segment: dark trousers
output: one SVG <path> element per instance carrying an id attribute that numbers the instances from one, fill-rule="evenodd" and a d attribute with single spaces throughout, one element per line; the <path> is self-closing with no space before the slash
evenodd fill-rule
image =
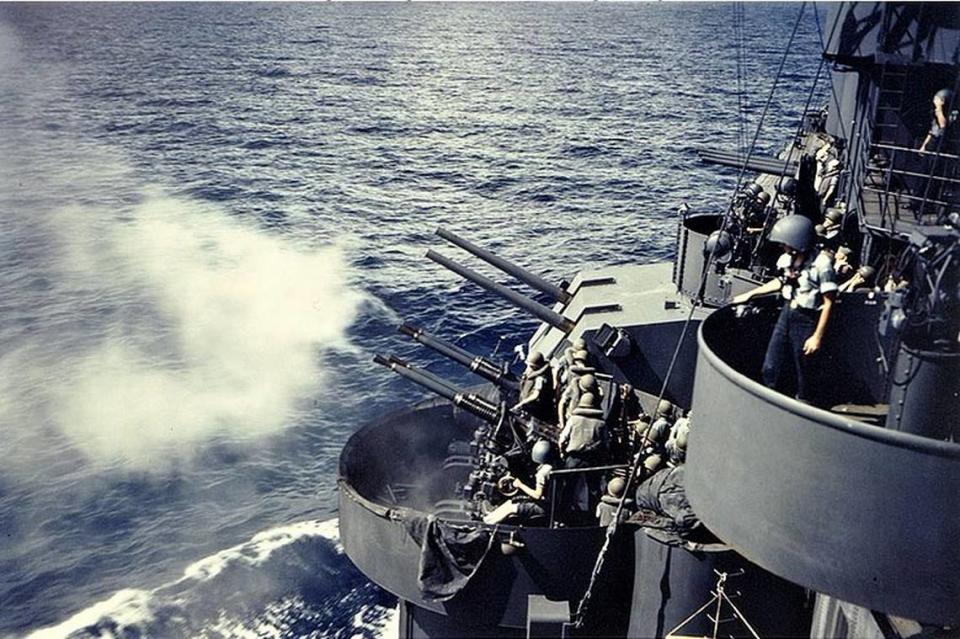
<path id="1" fill-rule="evenodd" d="M 796 382 L 796 398 L 805 401 L 811 401 L 810 390 L 812 356 L 803 355 L 803 344 L 814 332 L 819 314 L 816 310 L 790 308 L 789 303 L 785 303 L 778 319 L 766 351 L 762 371 L 763 384 L 779 392 L 788 392 L 792 377 Z"/>

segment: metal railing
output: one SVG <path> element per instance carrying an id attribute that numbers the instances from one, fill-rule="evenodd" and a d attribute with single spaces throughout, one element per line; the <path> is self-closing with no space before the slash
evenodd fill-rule
<path id="1" fill-rule="evenodd" d="M 556 523 L 557 495 L 562 492 L 559 488 L 567 488 L 567 482 L 578 480 L 583 475 L 601 473 L 619 470 L 628 471 L 630 466 L 626 464 L 613 465 L 595 466 L 571 469 L 559 469 L 550 471 L 549 494 L 549 507 L 548 511 L 549 521 L 549 527 L 554 527 Z"/>
<path id="2" fill-rule="evenodd" d="M 960 207 L 960 156 L 948 153 L 924 151 L 912 148 L 883 143 L 870 144 L 870 158 L 866 166 L 866 174 L 862 192 L 876 195 L 874 202 L 863 201 L 864 211 L 870 210 L 870 203 L 878 206 L 881 226 L 893 226 L 900 218 L 901 208 L 908 208 L 915 219 L 927 214 L 943 215 Z M 885 161 L 881 164 L 876 161 L 879 154 L 883 154 Z"/>

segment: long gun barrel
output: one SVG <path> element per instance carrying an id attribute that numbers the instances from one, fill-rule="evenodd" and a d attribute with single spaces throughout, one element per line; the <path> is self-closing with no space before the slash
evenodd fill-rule
<path id="1" fill-rule="evenodd" d="M 572 295 L 562 288 L 547 281 L 540 276 L 527 270 L 472 243 L 441 227 L 436 229 L 437 235 L 483 260 L 497 268 L 534 288 L 550 296 L 555 300 L 565 304 L 572 299 Z"/>
<path id="2" fill-rule="evenodd" d="M 490 360 L 475 354 L 412 325 L 405 323 L 399 327 L 399 331 L 448 358 L 459 363 L 485 379 L 501 387 L 516 391 L 519 387 L 519 382 L 514 376 Z"/>
<path id="3" fill-rule="evenodd" d="M 574 322 L 549 308 L 532 300 L 469 269 L 432 250 L 428 250 L 426 257 L 491 292 L 501 297 L 550 325 L 566 333 L 570 332 L 575 326 Z"/>
<path id="4" fill-rule="evenodd" d="M 379 354 L 374 356 L 374 362 L 386 367 L 405 378 L 443 397 L 452 403 L 491 423 L 496 423 L 499 419 L 500 414 L 499 407 L 475 394 L 465 392 L 429 372 L 414 368 L 402 360 L 392 356 L 385 358 Z"/>
<path id="5" fill-rule="evenodd" d="M 385 357 L 378 354 L 374 356 L 374 362 L 389 368 L 403 377 L 447 399 L 455 405 L 471 413 L 492 424 L 498 423 L 502 414 L 498 406 L 475 394 L 462 391 L 445 380 L 427 371 L 416 369 L 402 360 L 393 356 Z M 532 417 L 524 419 L 518 418 L 528 435 L 545 438 L 556 442 L 559 436 L 559 429 L 554 425 L 545 423 Z"/>

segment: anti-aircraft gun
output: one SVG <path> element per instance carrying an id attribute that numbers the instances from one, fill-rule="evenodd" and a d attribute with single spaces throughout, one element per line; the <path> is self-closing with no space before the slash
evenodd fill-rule
<path id="1" fill-rule="evenodd" d="M 475 432 L 471 446 L 473 469 L 463 489 L 463 496 L 470 501 L 482 496 L 493 498 L 498 483 L 511 473 L 515 475 L 528 469 L 530 449 L 537 439 L 546 439 L 555 443 L 559 440 L 559 428 L 521 411 L 512 411 L 507 408 L 516 403 L 520 390 L 520 380 L 504 366 L 477 355 L 414 326 L 404 323 L 399 327 L 399 331 L 446 357 L 464 366 L 497 387 L 500 393 L 500 405 L 478 394 L 459 389 L 445 380 L 394 357 L 376 357 L 375 361 L 414 382 L 447 399 L 456 406 L 480 418 L 482 422 Z M 569 318 L 434 251 L 428 251 L 426 257 L 491 292 L 564 333 L 569 333 L 576 324 Z M 560 303 L 568 302 L 572 296 L 563 286 L 558 286 L 442 228 L 438 228 L 436 234 Z"/>
<path id="2" fill-rule="evenodd" d="M 403 323 L 397 330 L 449 359 L 466 367 L 472 372 L 494 384 L 500 389 L 502 396 L 513 397 L 519 389 L 519 381 L 508 369 L 505 365 L 499 365 L 487 358 L 472 353 L 454 344 L 407 323 Z"/>
<path id="3" fill-rule="evenodd" d="M 955 435 L 955 421 L 960 373 L 960 221 L 954 216 L 952 228 L 946 225 L 935 231 L 916 232 L 910 236 L 910 245 L 903 253 L 895 274 L 905 284 L 887 297 L 879 328 L 881 335 L 900 338 L 892 369 L 891 387 L 886 427 L 943 440 Z"/>
<path id="4" fill-rule="evenodd" d="M 423 369 L 419 369 L 396 357 L 376 355 L 373 361 L 388 368 L 394 372 L 450 401 L 453 405 L 478 417 L 481 421 L 473 436 L 470 453 L 473 469 L 462 490 L 464 499 L 475 502 L 482 496 L 489 500 L 493 499 L 504 477 L 518 474 L 528 462 L 530 449 L 535 441 L 542 438 L 556 443 L 559 436 L 559 428 L 528 415 L 508 410 L 507 401 L 501 401 L 499 405 L 476 393 L 460 389 L 442 378 Z"/>

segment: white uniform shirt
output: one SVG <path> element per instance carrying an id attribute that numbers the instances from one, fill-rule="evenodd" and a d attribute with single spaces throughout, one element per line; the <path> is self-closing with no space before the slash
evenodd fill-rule
<path id="1" fill-rule="evenodd" d="M 780 291 L 783 297 L 801 308 L 816 310 L 822 306 L 824 294 L 837 290 L 838 286 L 831 256 L 824 251 L 813 255 L 806 256 L 799 268 L 792 268 L 793 258 L 789 253 L 782 254 L 776 264 L 783 285 Z"/>

